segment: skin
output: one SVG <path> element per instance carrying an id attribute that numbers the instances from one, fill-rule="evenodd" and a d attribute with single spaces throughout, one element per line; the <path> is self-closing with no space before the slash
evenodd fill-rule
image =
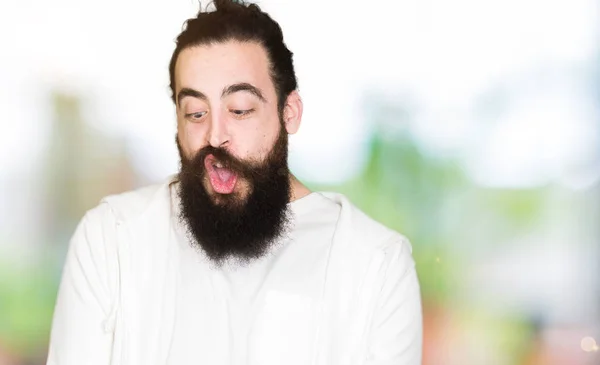
<path id="1" fill-rule="evenodd" d="M 177 132 L 183 151 L 188 159 L 205 146 L 224 147 L 233 155 L 246 161 L 263 161 L 274 144 L 281 125 L 277 109 L 277 98 L 275 89 L 269 73 L 269 61 L 265 50 L 260 44 L 252 42 L 227 41 L 229 42 L 187 48 L 180 53 L 175 68 Z M 295 134 L 300 126 L 303 108 L 302 102 L 296 90 L 287 97 L 283 113 L 284 126 L 288 134 Z M 291 191 L 291 202 L 309 194 L 310 190 L 290 173 Z M 249 190 L 248 182 L 243 179 L 238 179 L 234 192 L 246 197 Z M 206 180 L 202 183 L 210 194 L 215 194 L 210 181 Z"/>

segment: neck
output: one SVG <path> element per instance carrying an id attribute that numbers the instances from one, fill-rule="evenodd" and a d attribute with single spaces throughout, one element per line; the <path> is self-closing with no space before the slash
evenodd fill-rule
<path id="1" fill-rule="evenodd" d="M 289 177 L 290 179 L 291 189 L 291 193 L 290 202 L 294 201 L 303 197 L 311 193 L 310 189 L 297 179 L 294 175 L 290 173 Z"/>

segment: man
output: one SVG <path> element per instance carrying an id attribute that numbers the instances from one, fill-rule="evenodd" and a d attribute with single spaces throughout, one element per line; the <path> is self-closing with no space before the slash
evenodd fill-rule
<path id="1" fill-rule="evenodd" d="M 223 0 L 215 1 L 215 11 L 199 13 L 178 37 L 170 65 L 170 82 L 177 115 L 177 143 L 181 160 L 181 172 L 163 184 L 105 198 L 82 219 L 71 241 L 55 309 L 48 364 L 267 364 L 383 364 L 416 365 L 420 363 L 422 330 L 419 286 L 408 240 L 370 219 L 339 194 L 312 192 L 289 172 L 287 162 L 287 137 L 299 129 L 303 105 L 298 93 L 291 52 L 285 46 L 280 26 L 256 6 Z"/>

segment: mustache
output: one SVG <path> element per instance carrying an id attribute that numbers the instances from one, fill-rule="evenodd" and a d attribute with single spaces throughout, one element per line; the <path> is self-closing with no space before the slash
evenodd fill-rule
<path id="1" fill-rule="evenodd" d="M 182 160 L 182 172 L 186 174 L 191 174 L 197 177 L 201 178 L 206 174 L 205 160 L 208 155 L 213 155 L 215 159 L 221 163 L 226 168 L 234 172 L 239 177 L 254 180 L 263 180 L 268 178 L 270 172 L 268 159 L 262 161 L 251 159 L 242 159 L 238 158 L 232 154 L 224 147 L 220 147 L 206 146 L 201 149 L 195 154 L 191 160 L 187 159 Z"/>

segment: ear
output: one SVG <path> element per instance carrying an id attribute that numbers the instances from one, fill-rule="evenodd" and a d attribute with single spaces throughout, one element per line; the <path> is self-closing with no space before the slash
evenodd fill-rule
<path id="1" fill-rule="evenodd" d="M 284 109 L 283 114 L 284 124 L 288 134 L 295 134 L 298 130 L 300 126 L 302 116 L 303 108 L 303 104 L 299 94 L 295 89 L 288 95 Z"/>

